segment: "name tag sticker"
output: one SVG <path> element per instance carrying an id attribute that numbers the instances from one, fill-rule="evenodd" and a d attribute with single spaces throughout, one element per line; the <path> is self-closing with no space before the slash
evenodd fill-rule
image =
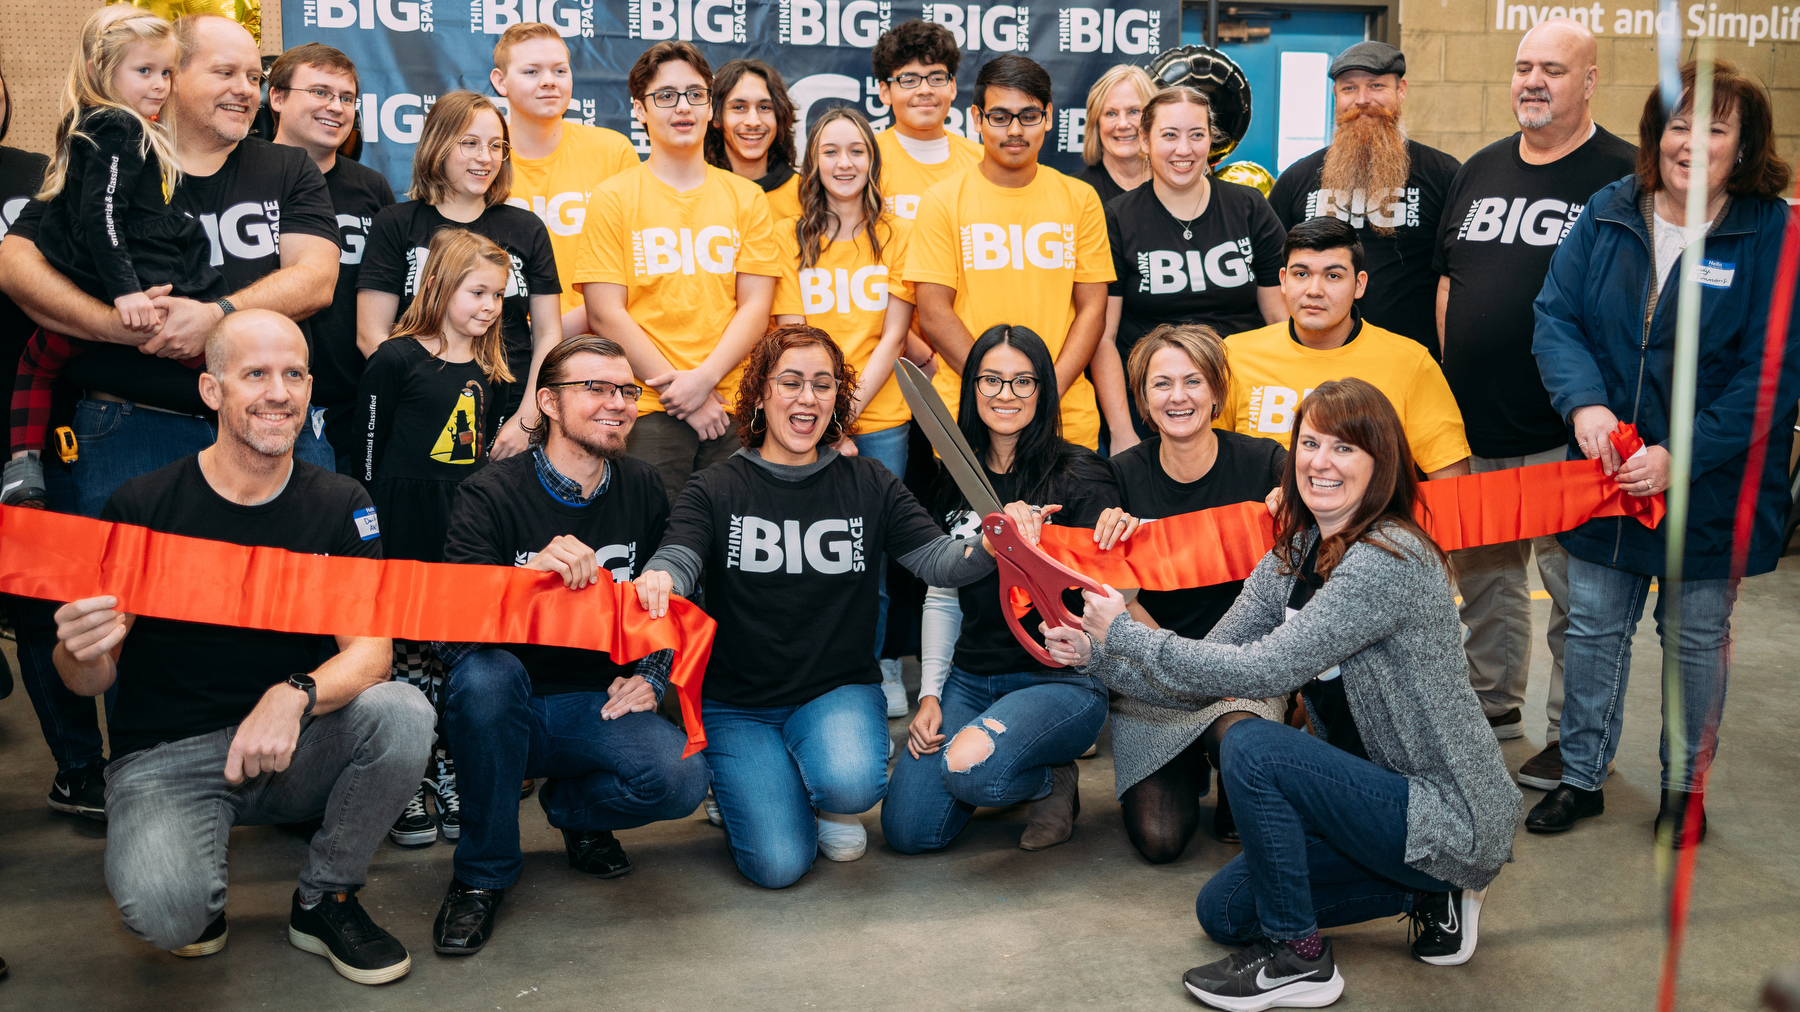
<path id="1" fill-rule="evenodd" d="M 1691 279 L 1701 285 L 1718 289 L 1729 289 L 1735 273 L 1735 263 L 1704 259 L 1692 270 Z"/>
<path id="2" fill-rule="evenodd" d="M 359 533 L 361 540 L 366 541 L 377 538 L 380 534 L 377 515 L 374 508 L 370 507 L 353 512 L 353 521 Z"/>

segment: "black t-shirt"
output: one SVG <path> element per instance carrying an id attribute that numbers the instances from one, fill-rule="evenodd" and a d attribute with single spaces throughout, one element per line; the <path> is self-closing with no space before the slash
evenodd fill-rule
<path id="1" fill-rule="evenodd" d="M 1352 224 L 1365 248 L 1365 267 L 1370 281 L 1358 305 L 1370 323 L 1421 343 L 1435 359 L 1439 357 L 1435 312 L 1438 275 L 1432 266 L 1439 225 L 1448 191 L 1459 167 L 1457 160 L 1444 152 L 1409 140 L 1410 169 L 1405 192 L 1382 194 L 1372 201 L 1361 194 L 1330 195 L 1321 189 L 1320 176 L 1327 149 L 1322 149 L 1291 165 L 1280 175 L 1269 196 L 1271 206 L 1286 229 L 1314 217 L 1331 214 Z M 1393 228 L 1393 235 L 1383 236 L 1375 231 L 1375 224 Z M 1360 210 L 1371 205 L 1378 209 L 1374 214 Z"/>
<path id="2" fill-rule="evenodd" d="M 557 536 L 570 535 L 595 550 L 601 567 L 616 583 L 636 578 L 662 536 L 668 520 L 668 504 L 660 477 L 653 467 L 628 455 L 612 461 L 606 490 L 584 506 L 572 506 L 552 496 L 536 473 L 533 453 L 525 452 L 494 462 L 460 484 L 451 513 L 448 538 L 443 554 L 445 563 L 524 566 Z M 619 665 L 605 652 L 551 646 L 500 644 L 525 664 L 535 694 L 544 695 L 580 691 L 605 691 L 615 678 L 633 676 L 637 662 Z"/>
<path id="3" fill-rule="evenodd" d="M 1304 684 L 1300 690 L 1323 726 L 1314 730 L 1330 744 L 1360 758 L 1369 759 L 1349 705 L 1340 667 L 1334 667 Z M 1315 542 L 1305 555 L 1287 605 L 1289 617 L 1304 607 L 1325 581 L 1317 572 L 1316 565 L 1319 542 Z"/>
<path id="4" fill-rule="evenodd" d="M 461 482 L 483 464 L 502 420 L 505 384 L 490 380 L 477 362 L 450 363 L 434 357 L 418 340 L 409 337 L 386 340 L 370 358 L 357 395 L 357 428 L 365 434 L 357 477 L 368 484 L 385 478 Z"/>
<path id="5" fill-rule="evenodd" d="M 399 295 L 396 321 L 403 316 L 426 277 L 426 261 L 431 238 L 442 228 L 462 228 L 486 237 L 506 250 L 512 262 L 503 303 L 502 322 L 510 368 L 518 382 L 509 393 L 508 415 L 515 413 L 524 391 L 532 356 L 529 314 L 531 297 L 562 293 L 548 232 L 542 220 L 530 211 L 504 203 L 490 207 L 475 222 L 461 223 L 446 218 L 430 205 L 418 200 L 387 207 L 376 216 L 358 278 L 358 288 Z"/>
<path id="6" fill-rule="evenodd" d="M 1154 193 L 1154 184 L 1143 185 L 1106 205 L 1105 212 L 1117 280 L 1109 284 L 1109 295 L 1124 299 L 1116 344 L 1123 359 L 1141 336 L 1163 323 L 1194 323 L 1210 325 L 1222 338 L 1265 325 L 1257 300 L 1257 289 L 1278 286 L 1285 230 L 1262 193 L 1251 187 L 1213 178 L 1207 208 L 1192 224 L 1193 239 L 1184 239 L 1182 227 Z"/>
<path id="7" fill-rule="evenodd" d="M 24 212 L 41 183 L 48 160 L 46 156 L 7 147 L 0 147 L 0 239 Z M 9 378 L 15 375 L 19 358 L 37 325 L 8 297 L 0 293 L 0 364 Z"/>
<path id="8" fill-rule="evenodd" d="M 159 744 L 209 733 L 240 723 L 270 686 L 295 673 L 310 673 L 338 651 L 334 637 L 138 617 L 126 638 L 118 663 L 118 695 L 109 722 L 115 757 Z M 378 524 L 369 496 L 356 481 L 295 459 L 287 486 L 271 501 L 252 506 L 234 503 L 215 492 L 203 475 L 196 454 L 124 483 L 109 498 L 100 519 L 147 527 L 152 531 L 244 545 L 274 547 L 301 554 L 381 558 Z"/>
<path id="9" fill-rule="evenodd" d="M 219 170 L 208 177 L 184 174 L 171 205 L 200 221 L 211 247 L 210 264 L 223 276 L 225 292 L 236 292 L 280 269 L 279 237 L 284 234 L 312 235 L 338 243 L 339 234 L 324 178 L 303 150 L 248 137 L 238 143 Z M 174 360 L 144 355 L 135 347 L 97 343 L 71 361 L 64 374 L 75 384 L 153 406 L 195 415 L 208 413 L 198 394 L 196 373 Z M 36 244 L 44 206 L 34 201 L 20 218 L 13 231 Z M 299 322 L 303 333 L 309 332 L 310 319 Z"/>
<path id="10" fill-rule="evenodd" d="M 1103 162 L 1085 168 L 1075 177 L 1088 183 L 1095 189 L 1103 205 L 1125 193 L 1135 191 L 1125 191 L 1111 176 Z M 1138 190 L 1147 189 L 1148 183 L 1139 185 Z"/>
<path id="11" fill-rule="evenodd" d="M 873 650 L 883 552 L 895 559 L 935 541 L 942 533 L 901 481 L 870 457 L 840 457 L 799 481 L 787 481 L 740 454 L 695 474 L 677 499 L 664 544 L 684 546 L 699 555 L 706 564 L 706 609 L 719 625 L 705 679 L 704 697 L 741 707 L 798 706 L 847 684 L 878 684 L 880 673 Z"/>
<path id="12" fill-rule="evenodd" d="M 1196 482 L 1182 483 L 1169 476 L 1159 461 L 1160 437 L 1154 436 L 1110 458 L 1109 463 L 1115 475 L 1122 506 L 1130 514 L 1145 520 L 1158 520 L 1193 512 L 1245 502 L 1262 502 L 1280 481 L 1287 451 L 1274 440 L 1215 430 L 1219 451 L 1213 467 Z M 1236 600 L 1242 580 L 1213 586 L 1169 591 L 1142 591 L 1138 600 L 1159 626 L 1191 639 L 1203 638 Z"/>
<path id="13" fill-rule="evenodd" d="M 366 362 L 356 343 L 356 302 L 359 271 L 375 216 L 396 201 L 386 177 L 373 169 L 340 155 L 330 172 L 324 174 L 339 233 L 340 254 L 337 281 L 330 306 L 309 318 L 312 340 L 313 403 L 326 409 L 329 415 L 349 412 Z M 334 446 L 341 456 L 348 447 Z"/>
<path id="14" fill-rule="evenodd" d="M 1635 170 L 1636 148 L 1598 126 L 1583 146 L 1551 164 L 1531 165 L 1519 156 L 1520 134 L 1495 142 L 1473 155 L 1455 176 L 1440 224 L 1433 270 L 1450 278 L 1445 325 L 1444 373 L 1462 411 L 1469 444 L 1476 455 L 1489 458 L 1523 456 L 1564 446 L 1568 438 L 1564 423 L 1552 406 L 1531 350 L 1534 327 L 1533 303 L 1559 244 L 1595 192 Z"/>
<path id="15" fill-rule="evenodd" d="M 1045 667 L 1019 644 L 1006 620 L 998 571 L 958 589 L 963 618 L 952 660 L 956 667 L 972 674 L 987 675 L 1041 670 Z M 1052 475 L 1044 502 L 1031 505 L 1060 504 L 1063 508 L 1045 521 L 1061 526 L 1092 527 L 1104 509 L 1121 505 L 1118 488 L 1105 461 L 1086 448 L 1064 443 L 1064 467 Z M 934 503 L 947 531 L 961 536 L 975 532 L 980 522 L 951 486 L 951 492 Z M 1015 472 L 1002 475 L 987 470 L 986 475 L 1002 504 L 1021 500 L 1020 479 Z M 1018 621 L 1035 640 L 1041 641 L 1039 612 L 1034 608 Z M 1078 616 L 1083 606 L 1078 593 L 1065 593 L 1065 604 Z"/>

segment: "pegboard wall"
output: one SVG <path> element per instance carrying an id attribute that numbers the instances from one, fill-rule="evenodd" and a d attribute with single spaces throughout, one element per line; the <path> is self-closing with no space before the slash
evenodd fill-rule
<path id="1" fill-rule="evenodd" d="M 60 98 L 82 21 L 101 4 L 86 0 L 7 0 L 0 7 L 0 75 L 4 76 L 12 107 L 12 120 L 4 145 L 48 154 L 52 143 Z M 281 0 L 262 0 L 263 33 L 260 47 L 265 54 L 281 53 Z"/>

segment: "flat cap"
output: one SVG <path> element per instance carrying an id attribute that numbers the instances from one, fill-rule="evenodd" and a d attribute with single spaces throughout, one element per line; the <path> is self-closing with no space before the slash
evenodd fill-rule
<path id="1" fill-rule="evenodd" d="M 1403 52 L 1394 46 L 1378 41 L 1364 41 L 1348 47 L 1329 65 L 1328 76 L 1334 80 L 1347 71 L 1360 70 L 1376 75 L 1395 74 L 1403 77 L 1407 68 Z"/>

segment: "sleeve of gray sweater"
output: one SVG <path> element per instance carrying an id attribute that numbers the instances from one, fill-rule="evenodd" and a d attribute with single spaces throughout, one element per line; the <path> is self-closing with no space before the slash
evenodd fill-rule
<path id="1" fill-rule="evenodd" d="M 929 586 L 951 588 L 959 587 L 975 582 L 995 570 L 996 562 L 980 545 L 979 541 L 943 535 L 931 542 L 899 557 L 897 561 Z"/>
<path id="2" fill-rule="evenodd" d="M 673 584 L 672 593 L 687 598 L 697 586 L 705 565 L 700 555 L 686 546 L 666 545 L 659 548 L 645 565 L 644 571 L 659 570 L 670 574 Z"/>

